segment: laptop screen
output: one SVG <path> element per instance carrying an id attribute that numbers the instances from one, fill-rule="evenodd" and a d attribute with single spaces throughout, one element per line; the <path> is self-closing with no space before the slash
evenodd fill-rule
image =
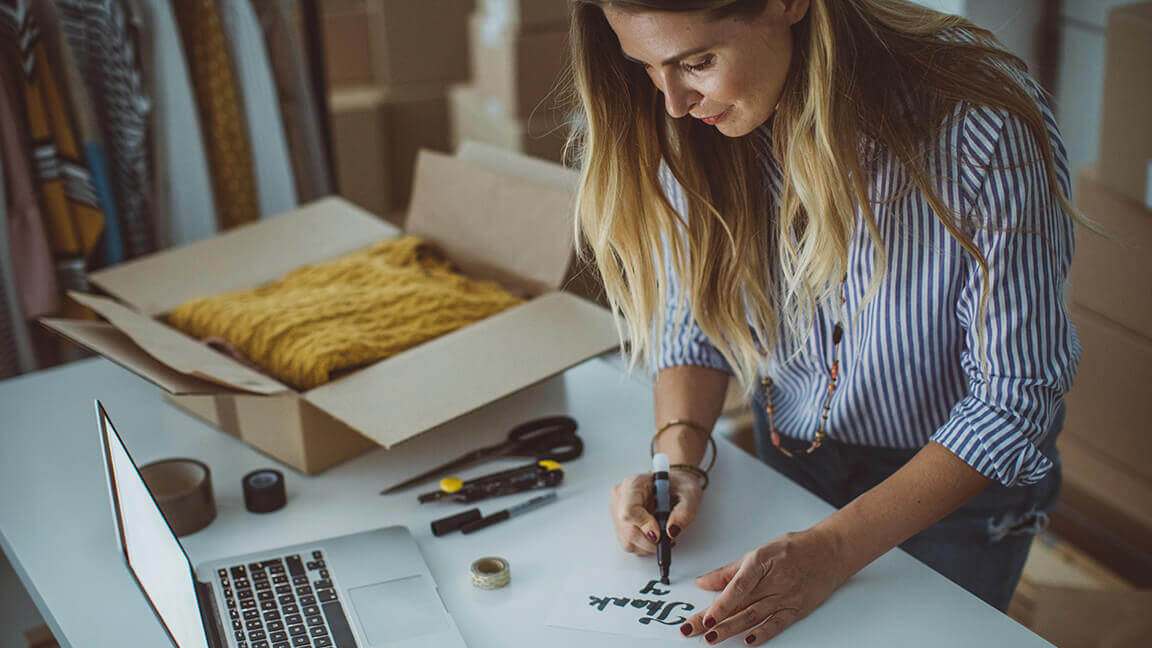
<path id="1" fill-rule="evenodd" d="M 121 546 L 130 567 L 144 593 L 179 648 L 205 647 L 209 645 L 201 616 L 190 562 L 145 485 L 135 465 L 102 407 L 97 403 L 108 479 Z"/>

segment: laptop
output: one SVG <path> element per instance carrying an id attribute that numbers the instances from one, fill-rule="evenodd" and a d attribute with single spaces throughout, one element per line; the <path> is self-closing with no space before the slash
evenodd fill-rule
<path id="1" fill-rule="evenodd" d="M 167 633 L 178 648 L 365 648 L 377 646 L 412 648 L 464 648 L 465 644 L 439 596 L 430 571 L 407 528 L 395 526 L 207 562 L 194 569 L 148 489 L 101 403 L 95 402 L 118 542 L 129 568 Z"/>

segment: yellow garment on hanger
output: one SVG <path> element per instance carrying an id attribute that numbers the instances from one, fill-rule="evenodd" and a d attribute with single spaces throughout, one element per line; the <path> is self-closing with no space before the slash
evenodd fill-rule
<path id="1" fill-rule="evenodd" d="M 450 262 L 419 238 L 409 236 L 381 242 L 363 251 L 319 265 L 302 267 L 263 287 L 186 301 L 167 316 L 173 326 L 199 339 L 222 337 L 266 373 L 298 389 L 307 390 L 329 381 L 333 373 L 373 363 L 502 311 L 522 302 L 495 282 L 473 280 L 454 271 Z"/>

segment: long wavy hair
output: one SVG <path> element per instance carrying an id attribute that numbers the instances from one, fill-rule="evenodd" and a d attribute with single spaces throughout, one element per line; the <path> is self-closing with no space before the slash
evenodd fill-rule
<path id="1" fill-rule="evenodd" d="M 575 117 L 566 152 L 581 171 L 576 210 L 576 240 L 598 268 L 622 338 L 630 344 L 630 362 L 653 361 L 659 332 L 666 324 L 671 271 L 677 277 L 682 302 L 749 392 L 753 387 L 763 352 L 775 348 L 780 327 L 796 340 L 808 334 L 816 308 L 837 299 L 858 208 L 874 244 L 876 268 L 865 301 L 875 294 L 886 259 L 872 205 L 899 198 L 869 199 L 861 140 L 878 143 L 903 169 L 909 181 L 898 193 L 919 190 L 951 236 L 977 261 L 984 277 L 979 310 L 985 312 L 989 284 L 987 260 L 971 238 L 973 215 L 954 213 L 942 198 L 929 162 L 938 152 L 937 138 L 959 105 L 967 103 L 1004 109 L 1020 117 L 1039 147 L 1049 188 L 1066 212 L 1081 218 L 1060 188 L 1046 122 L 1034 95 L 1021 81 L 1025 63 L 1002 48 L 991 33 L 964 19 L 900 0 L 811 0 L 806 16 L 792 27 L 794 57 L 770 126 L 771 152 L 784 175 L 776 214 L 765 218 L 766 199 L 754 137 L 729 138 L 695 119 L 669 117 L 659 92 L 641 66 L 625 59 L 602 10 L 607 4 L 624 11 L 696 11 L 704 20 L 747 19 L 760 14 L 768 0 L 573 0 L 570 71 Z M 659 178 L 662 163 L 683 188 L 688 209 L 678 214 L 666 197 Z"/>

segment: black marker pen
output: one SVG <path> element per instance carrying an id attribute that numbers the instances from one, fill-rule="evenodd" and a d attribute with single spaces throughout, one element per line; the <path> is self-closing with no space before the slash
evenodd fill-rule
<path id="1" fill-rule="evenodd" d="M 557 496 L 556 492 L 550 492 L 477 520 L 466 523 L 461 528 L 462 533 L 469 534 L 491 525 L 524 513 L 556 500 Z"/>
<path id="2" fill-rule="evenodd" d="M 671 551 L 670 540 L 666 528 L 670 512 L 669 458 L 664 452 L 653 455 L 653 471 L 656 505 L 655 516 L 659 530 L 659 539 L 657 545 L 657 558 L 662 584 L 669 584 L 669 570 L 671 559 Z"/>

